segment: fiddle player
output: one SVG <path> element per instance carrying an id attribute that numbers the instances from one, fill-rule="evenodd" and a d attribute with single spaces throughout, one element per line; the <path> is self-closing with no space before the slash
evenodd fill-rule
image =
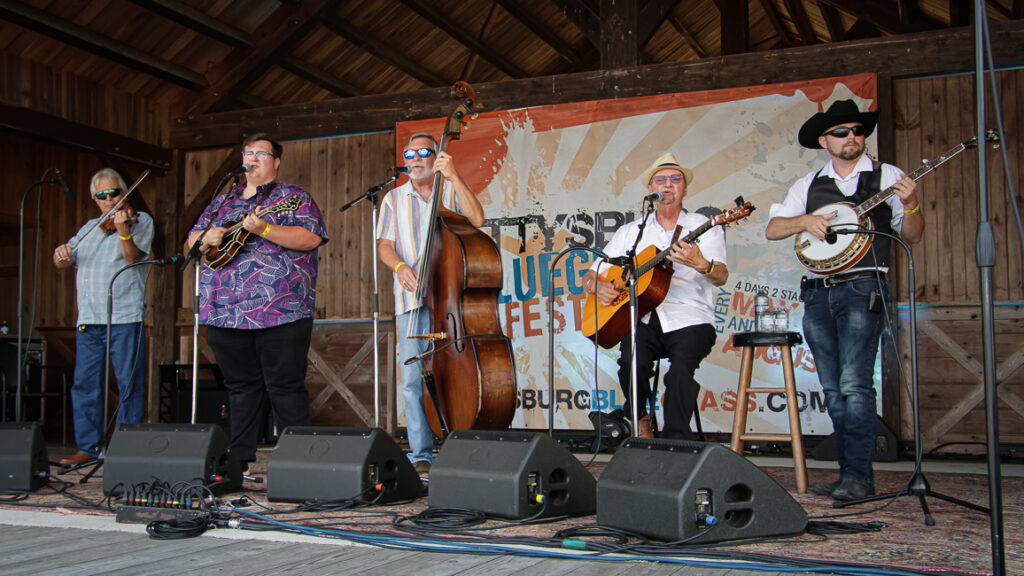
<path id="1" fill-rule="evenodd" d="M 238 222 L 247 238 L 231 259 L 215 270 L 204 264 L 199 281 L 199 322 L 207 326 L 206 335 L 229 391 L 229 419 L 231 452 L 242 462 L 244 471 L 255 458 L 260 427 L 268 399 L 278 428 L 310 425 L 309 397 L 305 384 L 307 357 L 312 334 L 318 264 L 318 246 L 329 241 L 321 212 L 311 195 L 300 186 L 276 182 L 282 158 L 282 146 L 265 133 L 251 135 L 242 142 L 242 162 L 250 166 L 245 183 L 217 198 L 208 206 L 190 231 L 185 247 L 188 251 L 202 236 L 199 250 L 206 255 L 212 247 L 221 247 L 229 228 Z M 297 208 L 273 209 L 292 199 L 297 199 Z"/>
<path id="2" fill-rule="evenodd" d="M 410 450 L 408 457 L 421 476 L 428 474 L 432 462 L 434 438 L 424 411 L 421 361 L 407 366 L 405 361 L 427 351 L 428 341 L 407 338 L 410 321 L 417 324 L 411 328 L 414 335 L 430 332 L 430 314 L 412 313 L 424 305 L 415 298 L 420 249 L 430 229 L 429 208 L 433 193 L 434 172 L 444 176 L 441 204 L 451 211 L 463 214 L 473 226 L 478 227 L 484 224 L 484 212 L 480 203 L 456 170 L 452 157 L 446 152 L 439 152 L 437 142 L 431 134 L 417 133 L 409 137 L 403 149 L 404 162 L 410 180 L 388 192 L 384 199 L 378 221 L 378 254 L 381 262 L 394 272 L 395 315 L 406 425 Z"/>
<path id="3" fill-rule="evenodd" d="M 651 380 L 656 360 L 668 357 L 670 365 L 664 379 L 666 389 L 663 397 L 664 423 L 662 438 L 692 439 L 690 424 L 700 387 L 694 376 L 701 362 L 711 351 L 716 339 L 714 324 L 714 288 L 726 283 L 729 276 L 726 260 L 725 234 L 721 227 L 713 227 L 694 242 L 688 244 L 678 240 L 708 221 L 706 216 L 683 210 L 683 200 L 693 176 L 692 170 L 681 166 L 672 153 L 665 153 L 640 178 L 648 193 L 660 193 L 661 199 L 654 203 L 654 218 L 648 218 L 638 244 L 637 239 L 644 217 L 620 227 L 603 251 L 611 257 L 625 256 L 635 243 L 637 254 L 653 245 L 660 251 L 672 245 L 668 259 L 675 264 L 666 297 L 656 309 L 639 320 L 636 330 L 638 409 L 637 436 L 652 437 L 650 415 L 646 409 L 652 394 Z M 624 291 L 620 281 L 601 280 L 597 275 L 604 260 L 598 259 L 582 279 L 586 293 L 593 293 L 602 304 L 609 305 Z M 619 363 L 619 383 L 627 398 L 626 413 L 631 414 L 631 358 L 628 337 L 622 342 Z"/>
<path id="4" fill-rule="evenodd" d="M 826 400 L 826 407 L 833 424 L 840 473 L 833 483 L 811 485 L 811 491 L 841 501 L 858 500 L 874 494 L 872 461 L 876 440 L 876 393 L 872 379 L 883 323 L 881 302 L 888 290 L 885 279 L 890 261 L 890 239 L 873 234 L 871 251 L 852 267 L 835 276 L 806 278 L 801 283 L 801 299 L 804 303 L 803 332 L 812 353 Z M 772 205 L 765 235 L 768 240 L 780 240 L 805 231 L 823 241 L 834 213 L 825 216 L 813 214 L 817 209 L 836 202 L 860 203 L 895 184 L 895 194 L 868 214 L 876 230 L 899 234 L 909 245 L 919 242 L 923 234 L 924 222 L 916 193 L 916 183 L 895 166 L 873 162 L 865 153 L 865 139 L 873 132 L 880 112 L 860 112 L 853 99 L 833 102 L 825 113 L 819 112 L 804 123 L 797 136 L 801 147 L 827 150 L 831 159 L 824 167 L 801 178 L 791 187 L 783 201 Z"/>
<path id="5" fill-rule="evenodd" d="M 143 320 L 146 310 L 146 286 L 149 270 L 147 266 L 134 267 L 119 275 L 111 289 L 110 280 L 120 268 L 144 259 L 149 253 L 154 233 L 153 219 L 148 214 L 123 208 L 114 212 L 101 224 L 98 218 L 90 219 L 68 242 L 56 247 L 52 260 L 58 269 L 76 268 L 77 306 L 78 310 L 74 380 L 71 391 L 75 440 L 78 450 L 73 456 L 59 460 L 62 466 L 73 466 L 87 463 L 98 458 L 105 444 L 105 429 L 102 385 L 105 373 L 108 290 L 112 290 L 112 307 L 110 321 L 110 358 L 119 390 L 117 423 L 137 423 L 143 419 L 146 365 L 146 341 Z M 127 189 L 124 181 L 114 169 L 105 168 L 92 175 L 89 194 L 101 212 L 100 219 L 113 209 Z"/>

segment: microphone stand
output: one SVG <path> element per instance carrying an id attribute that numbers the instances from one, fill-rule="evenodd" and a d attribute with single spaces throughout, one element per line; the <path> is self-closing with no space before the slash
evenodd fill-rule
<path id="1" fill-rule="evenodd" d="M 23 305 L 24 248 L 24 211 L 25 201 L 29 193 L 37 187 L 47 184 L 62 184 L 59 179 L 44 180 L 31 185 L 23 194 L 20 202 L 19 219 L 18 281 L 16 357 L 15 403 L 15 422 L 21 422 L 23 371 Z M 43 174 L 44 178 L 50 171 L 56 168 L 51 166 Z M 73 201 L 73 196 L 68 196 L 69 201 Z M 29 338 L 31 338 L 32 327 L 30 327 Z"/>
<path id="2" fill-rule="evenodd" d="M 387 181 L 368 189 L 360 196 L 339 208 L 339 212 L 344 212 L 365 199 L 369 199 L 371 203 L 371 232 L 373 293 L 372 300 L 373 340 L 373 352 L 374 410 L 374 425 L 381 428 L 381 404 L 379 346 L 379 294 L 378 271 L 377 236 L 377 219 L 378 193 L 398 180 L 398 173 L 394 173 Z"/>
<path id="3" fill-rule="evenodd" d="M 990 509 L 963 500 L 932 491 L 921 469 L 922 465 L 923 452 L 920 423 L 918 367 L 916 327 L 916 283 L 913 257 L 910 247 L 896 235 L 875 230 L 858 228 L 831 229 L 830 233 L 847 235 L 864 233 L 883 236 L 897 242 L 904 250 L 908 259 L 908 271 L 910 310 L 910 346 L 913 430 L 914 434 L 915 460 L 914 471 L 904 487 L 898 491 L 857 500 L 833 502 L 833 507 L 838 508 L 905 496 L 917 496 L 925 517 L 925 525 L 932 526 L 936 525 L 926 501 L 926 496 L 931 496 L 964 507 L 989 514 Z"/>
<path id="4" fill-rule="evenodd" d="M 623 271 L 622 280 L 631 279 L 628 283 L 630 310 L 630 373 L 632 432 L 634 437 L 638 434 L 639 424 L 638 372 L 636 356 L 636 340 L 638 320 L 638 302 L 636 290 L 637 278 L 635 277 L 636 265 L 635 261 L 637 248 L 642 237 L 649 216 L 654 212 L 653 206 L 654 198 L 645 198 L 644 207 L 645 214 L 638 228 L 638 233 L 633 246 L 626 254 L 625 259 L 622 263 Z M 655 419 L 654 408 L 649 397 L 648 403 L 651 408 L 651 418 Z M 595 282 L 595 298 L 596 296 L 596 280 Z"/>

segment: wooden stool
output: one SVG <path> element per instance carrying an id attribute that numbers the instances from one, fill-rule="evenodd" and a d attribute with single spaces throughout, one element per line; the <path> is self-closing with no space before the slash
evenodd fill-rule
<path id="1" fill-rule="evenodd" d="M 752 440 L 779 441 L 790 441 L 792 448 L 798 493 L 805 493 L 807 489 L 807 475 L 795 383 L 791 346 L 802 344 L 801 333 L 793 332 L 770 333 L 764 332 L 746 332 L 733 334 L 733 345 L 742 348 L 741 367 L 734 414 L 731 444 L 731 449 L 742 456 L 744 441 Z M 747 407 L 749 393 L 774 393 L 785 392 L 789 420 L 790 434 L 745 433 L 747 417 Z M 785 388 L 751 388 L 751 383 L 754 354 L 756 347 L 780 346 L 785 383 Z"/>

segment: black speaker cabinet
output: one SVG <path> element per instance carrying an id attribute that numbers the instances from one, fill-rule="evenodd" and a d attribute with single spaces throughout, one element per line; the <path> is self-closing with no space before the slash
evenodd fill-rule
<path id="1" fill-rule="evenodd" d="M 876 416 L 876 440 L 873 461 L 893 462 L 898 460 L 899 454 L 899 442 L 895 434 L 882 418 Z M 816 460 L 823 461 L 827 460 L 834 461 L 838 459 L 834 433 L 818 443 L 811 452 L 811 456 Z"/>
<path id="2" fill-rule="evenodd" d="M 702 543 L 726 540 L 797 534 L 805 531 L 807 512 L 775 481 L 743 457 L 718 444 L 673 440 L 631 438 L 619 448 L 597 482 L 597 521 L 600 525 L 628 530 L 665 541 L 684 540 L 708 531 L 692 541 Z M 715 518 L 718 522 L 709 526 L 709 518 Z"/>
<path id="3" fill-rule="evenodd" d="M 46 484 L 49 472 L 48 453 L 39 425 L 35 422 L 25 422 L 21 423 L 0 423 L 0 491 L 34 491 Z"/>
<path id="4" fill-rule="evenodd" d="M 118 426 L 105 453 L 103 467 L 103 490 L 105 494 L 123 495 L 128 488 L 137 484 L 163 482 L 173 485 L 177 482 L 198 483 L 208 486 L 213 492 L 218 493 L 240 489 L 242 481 L 241 466 L 237 458 L 229 453 L 229 441 L 223 430 L 216 424 L 122 424 Z"/>
<path id="5" fill-rule="evenodd" d="M 591 473 L 567 450 L 543 433 L 499 431 L 456 431 L 449 435 L 432 467 L 430 475 L 429 504 L 433 507 L 452 507 L 470 509 L 497 516 L 515 519 L 573 514 L 589 514 L 594 512 L 596 483 Z"/>
<path id="6" fill-rule="evenodd" d="M 415 498 L 421 495 L 423 490 L 419 476 L 402 451 L 387 433 L 378 428 L 293 427 L 284 430 L 268 463 L 267 482 L 267 498 L 272 501 L 303 502 L 313 500 L 325 501 L 353 499 L 373 500 L 379 503 L 393 500 Z M 381 485 L 382 494 L 378 498 L 377 485 Z"/>

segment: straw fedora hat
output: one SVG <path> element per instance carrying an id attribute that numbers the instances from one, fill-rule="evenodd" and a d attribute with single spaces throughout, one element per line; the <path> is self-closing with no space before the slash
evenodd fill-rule
<path id="1" fill-rule="evenodd" d="M 693 175 L 692 170 L 682 167 L 672 153 L 666 153 L 656 160 L 654 164 L 643 173 L 641 180 L 645 186 L 649 186 L 654 175 L 660 170 L 667 168 L 672 168 L 681 172 L 687 185 L 692 181 Z"/>
<path id="2" fill-rule="evenodd" d="M 861 112 L 854 101 L 849 99 L 837 101 L 831 104 L 827 111 L 817 113 L 805 122 L 799 131 L 798 140 L 802 147 L 813 149 L 821 149 L 818 139 L 829 129 L 840 124 L 856 122 L 862 124 L 866 130 L 865 137 L 870 136 L 874 130 L 879 116 L 879 111 L 869 112 Z"/>

